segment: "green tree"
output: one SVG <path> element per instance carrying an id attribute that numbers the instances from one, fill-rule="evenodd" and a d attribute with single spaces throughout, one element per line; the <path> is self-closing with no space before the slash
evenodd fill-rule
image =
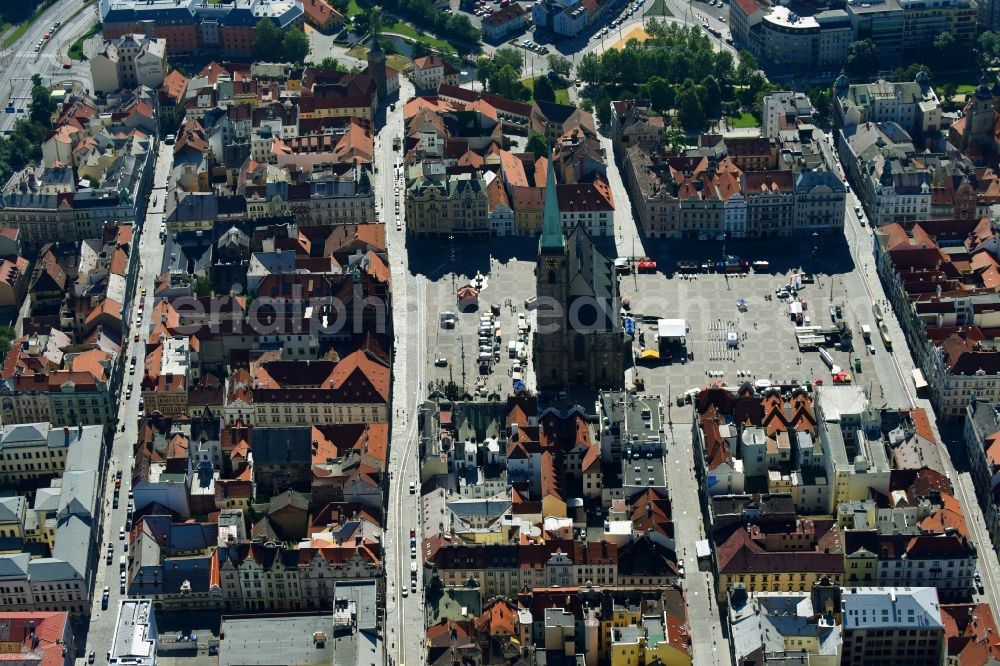
<path id="1" fill-rule="evenodd" d="M 849 47 L 848 54 L 845 63 L 845 68 L 852 76 L 863 77 L 867 77 L 875 71 L 879 62 L 874 42 L 870 39 L 864 39 L 853 42 Z"/>
<path id="2" fill-rule="evenodd" d="M 759 71 L 760 67 L 756 57 L 748 51 L 741 49 L 738 53 L 738 64 L 736 70 L 736 82 L 742 85 L 746 85 L 749 82 L 751 75 Z"/>
<path id="3" fill-rule="evenodd" d="M 955 55 L 956 45 L 956 41 L 953 35 L 949 32 L 942 32 L 937 35 L 933 41 L 933 48 L 941 58 L 950 58 Z"/>
<path id="4" fill-rule="evenodd" d="M 329 0 L 332 7 L 341 14 L 346 17 L 349 7 L 349 0 Z"/>
<path id="5" fill-rule="evenodd" d="M 553 53 L 548 56 L 548 63 L 550 70 L 559 76 L 565 79 L 569 78 L 572 68 L 572 62 L 567 58 L 557 53 Z"/>
<path id="6" fill-rule="evenodd" d="M 832 93 L 829 87 L 806 86 L 805 92 L 811 102 L 818 119 L 829 121 L 831 118 L 832 104 Z"/>
<path id="7" fill-rule="evenodd" d="M 714 75 L 718 80 L 721 85 L 731 84 L 735 78 L 735 67 L 733 54 L 729 51 L 723 50 L 715 54 L 715 60 L 713 68 Z"/>
<path id="8" fill-rule="evenodd" d="M 707 116 L 713 118 L 718 117 L 720 111 L 721 97 L 721 90 L 717 79 L 713 76 L 707 76 L 699 87 L 699 98 L 704 111 Z"/>
<path id="9" fill-rule="evenodd" d="M 418 41 L 413 44 L 411 52 L 413 58 L 417 58 L 426 56 L 432 54 L 429 48 L 423 41 Z"/>
<path id="10" fill-rule="evenodd" d="M 196 278 L 193 286 L 194 288 L 195 295 L 199 297 L 206 297 L 212 295 L 212 286 L 211 281 L 206 277 L 200 276 Z"/>
<path id="11" fill-rule="evenodd" d="M 498 70 L 508 65 L 518 71 L 522 70 L 523 62 L 522 52 L 517 49 L 509 47 L 505 47 L 497 50 L 494 54 L 493 61 L 495 66 Z"/>
<path id="12" fill-rule="evenodd" d="M 318 70 L 324 71 L 341 72 L 347 71 L 345 66 L 340 61 L 333 57 L 326 57 L 319 63 L 312 63 L 312 67 Z"/>
<path id="13" fill-rule="evenodd" d="M 592 52 L 586 54 L 582 57 L 577 69 L 578 78 L 590 85 L 598 85 L 601 81 L 601 75 L 602 69 L 600 56 Z"/>
<path id="14" fill-rule="evenodd" d="M 517 99 L 519 95 L 519 90 L 523 85 L 520 81 L 520 70 L 513 67 L 508 64 L 499 69 L 491 81 L 491 90 L 502 97 Z"/>
<path id="15" fill-rule="evenodd" d="M 11 326 L 0 326 L 0 355 L 6 354 L 9 350 L 12 342 L 16 337 L 15 329 Z"/>
<path id="16" fill-rule="evenodd" d="M 542 76 L 535 79 L 534 84 L 533 96 L 535 101 L 555 102 L 556 96 L 555 90 L 548 76 Z"/>
<path id="17" fill-rule="evenodd" d="M 368 27 L 370 34 L 376 37 L 380 36 L 382 34 L 383 26 L 383 20 L 382 9 L 378 6 L 374 6 L 369 9 L 367 13 Z"/>
<path id="18" fill-rule="evenodd" d="M 495 74 L 496 70 L 495 62 L 491 58 L 485 57 L 479 57 L 476 62 L 476 79 L 486 88 L 490 82 L 491 78 Z"/>
<path id="19" fill-rule="evenodd" d="M 671 153 L 679 153 L 683 151 L 687 144 L 687 138 L 685 134 L 675 127 L 671 126 L 664 130 L 662 138 L 664 144 Z"/>
<path id="20" fill-rule="evenodd" d="M 673 106 L 674 100 L 674 92 L 672 87 L 662 76 L 652 76 L 643 87 L 643 94 L 650 99 L 653 109 L 659 112 L 664 112 Z"/>
<path id="21" fill-rule="evenodd" d="M 595 104 L 595 111 L 601 126 L 605 128 L 609 126 L 611 121 L 611 99 L 607 92 L 603 92 Z"/>
<path id="22" fill-rule="evenodd" d="M 303 31 L 293 27 L 286 31 L 281 43 L 281 53 L 285 61 L 295 63 L 303 63 L 308 54 L 310 49 L 310 43 L 307 37 Z"/>
<path id="23" fill-rule="evenodd" d="M 980 34 L 977 40 L 977 45 L 976 49 L 981 69 L 986 69 L 997 66 L 1000 62 L 1000 33 L 993 31 L 987 31 Z"/>
<path id="24" fill-rule="evenodd" d="M 683 128 L 688 131 L 699 131 L 704 127 L 706 118 L 701 103 L 696 86 L 692 85 L 683 85 L 676 96 L 677 118 Z"/>
<path id="25" fill-rule="evenodd" d="M 41 79 L 36 73 L 32 78 L 30 117 L 31 122 L 40 125 L 45 129 L 51 128 L 52 117 L 56 110 L 56 104 L 49 90 L 41 84 Z"/>
<path id="26" fill-rule="evenodd" d="M 280 57 L 282 42 L 282 36 L 277 26 L 270 18 L 259 21 L 255 29 L 254 38 L 254 53 L 257 60 L 268 61 L 275 61 L 276 57 Z"/>
<path id="27" fill-rule="evenodd" d="M 940 87 L 940 95 L 942 99 L 942 104 L 947 110 L 951 110 L 957 90 L 955 83 L 951 82 L 947 82 Z"/>
<path id="28" fill-rule="evenodd" d="M 925 65 L 917 63 L 913 63 L 904 68 L 897 68 L 893 73 L 897 80 L 904 81 L 914 81 L 918 73 L 922 71 L 926 73 L 929 79 L 933 79 L 933 74 L 929 67 Z"/>
<path id="29" fill-rule="evenodd" d="M 548 141 L 544 135 L 538 133 L 532 132 L 528 140 L 526 147 L 526 152 L 532 153 L 537 157 L 547 156 L 549 153 L 549 145 Z"/>

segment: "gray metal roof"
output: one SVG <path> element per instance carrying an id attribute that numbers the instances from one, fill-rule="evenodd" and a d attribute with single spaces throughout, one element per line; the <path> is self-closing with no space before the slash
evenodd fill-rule
<path id="1" fill-rule="evenodd" d="M 937 591 L 935 587 L 902 587 L 897 588 L 863 587 L 842 589 L 843 623 L 845 631 L 860 629 L 909 628 L 943 628 Z"/>
<path id="2" fill-rule="evenodd" d="M 88 562 L 93 538 L 93 532 L 91 522 L 76 515 L 72 515 L 60 520 L 56 532 L 55 547 L 53 551 L 53 558 L 61 561 L 71 568 L 80 578 L 86 578 L 89 574 Z M 35 570 L 31 569 L 32 579 L 36 578 Z"/>
<path id="3" fill-rule="evenodd" d="M 28 566 L 28 574 L 33 582 L 49 582 L 69 580 L 75 580 L 81 578 L 71 564 L 62 559 L 53 557 L 54 558 L 43 558 L 32 560 Z"/>
<path id="4" fill-rule="evenodd" d="M 26 505 L 26 498 L 22 496 L 7 497 L 0 498 L 0 523 L 19 523 L 25 511 Z"/>
<path id="5" fill-rule="evenodd" d="M 13 578 L 26 578 L 30 556 L 28 553 L 19 553 L 12 555 L 0 556 L 0 579 Z"/>
<path id="6" fill-rule="evenodd" d="M 376 584 L 374 580 L 336 582 L 334 594 L 334 613 L 299 615 L 228 617 L 223 619 L 222 628 L 226 638 L 220 645 L 219 666 L 275 666 L 285 664 L 329 664 L 333 666 L 379 666 L 383 665 L 381 643 L 377 633 Z M 356 629 L 352 628 L 350 622 L 340 623 L 338 619 L 356 617 Z M 320 646 L 313 640 L 316 633 L 324 634 L 325 639 Z"/>

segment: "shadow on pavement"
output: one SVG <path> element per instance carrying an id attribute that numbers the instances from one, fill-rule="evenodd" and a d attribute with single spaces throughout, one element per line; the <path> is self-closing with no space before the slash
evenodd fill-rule
<path id="1" fill-rule="evenodd" d="M 768 274 L 783 274 L 801 267 L 805 272 L 821 275 L 845 274 L 854 271 L 856 267 L 847 242 L 842 233 L 790 238 L 716 241 L 643 239 L 643 243 L 649 256 L 656 261 L 660 272 L 668 274 L 676 273 L 678 261 L 713 262 L 722 259 L 727 255 L 733 255 L 750 262 L 766 260 L 769 264 Z"/>
<path id="2" fill-rule="evenodd" d="M 512 260 L 525 261 L 534 261 L 537 255 L 537 238 L 499 238 L 450 241 L 446 238 L 415 238 L 411 236 L 407 240 L 407 252 L 409 256 L 409 269 L 412 275 L 418 275 L 432 281 L 437 281 L 449 274 L 472 276 L 478 271 L 486 274 L 490 269 L 492 259 L 504 263 Z"/>

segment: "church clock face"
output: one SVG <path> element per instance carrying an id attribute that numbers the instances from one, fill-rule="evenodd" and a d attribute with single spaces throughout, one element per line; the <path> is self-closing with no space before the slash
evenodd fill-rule
<path id="1" fill-rule="evenodd" d="M 545 259 L 544 264 L 545 268 L 558 268 L 559 264 L 558 258 L 552 257 Z"/>

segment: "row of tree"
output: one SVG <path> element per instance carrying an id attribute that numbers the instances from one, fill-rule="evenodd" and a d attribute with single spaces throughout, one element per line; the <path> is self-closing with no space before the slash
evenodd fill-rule
<path id="1" fill-rule="evenodd" d="M 48 89 L 43 86 L 39 75 L 32 77 L 31 101 L 28 115 L 16 121 L 10 136 L 0 138 L 0 183 L 6 183 L 14 172 L 21 169 L 29 163 L 41 159 L 41 145 L 52 125 L 52 116 L 57 108 Z"/>
<path id="2" fill-rule="evenodd" d="M 497 50 L 492 57 L 481 57 L 476 60 L 476 72 L 477 80 L 484 85 L 486 89 L 495 94 L 511 99 L 522 101 L 530 99 L 531 93 L 521 80 L 523 60 L 522 51 L 508 46 Z"/>
<path id="3" fill-rule="evenodd" d="M 310 46 L 308 38 L 302 30 L 293 27 L 283 31 L 270 19 L 263 19 L 258 24 L 255 31 L 254 52 L 256 60 L 271 62 L 280 62 L 303 63 L 309 52 Z"/>
<path id="4" fill-rule="evenodd" d="M 612 49 L 601 54 L 586 54 L 577 68 L 577 77 L 586 84 L 585 93 L 589 98 L 601 123 L 609 122 L 611 99 L 633 97 L 649 99 L 654 110 L 661 113 L 675 111 L 677 121 L 686 131 L 699 131 L 710 121 L 726 114 L 738 113 L 739 109 L 759 107 L 761 97 L 774 89 L 760 70 L 757 60 L 749 52 L 740 52 L 736 58 L 728 51 L 715 51 L 708 36 L 696 27 L 687 27 L 680 24 L 651 21 L 647 27 L 648 38 L 645 42 L 631 41 L 621 50 Z"/>
<path id="5" fill-rule="evenodd" d="M 18 2 L 4 2 L 0 16 L 0 26 L 6 23 L 17 25 L 29 19 L 38 11 L 42 10 L 52 4 L 55 0 L 21 0 Z"/>
<path id="6" fill-rule="evenodd" d="M 601 54 L 589 53 L 583 57 L 577 69 L 578 77 L 592 86 L 608 86 L 617 90 L 634 90 L 654 77 L 660 77 L 672 84 L 680 83 L 689 78 L 698 82 L 712 75 L 721 83 L 733 82 L 737 77 L 737 63 L 729 51 L 714 52 L 711 40 L 702 30 L 676 23 L 667 23 L 651 20 L 646 28 L 649 38 L 643 42 L 632 40 L 621 50 L 611 49 Z"/>

